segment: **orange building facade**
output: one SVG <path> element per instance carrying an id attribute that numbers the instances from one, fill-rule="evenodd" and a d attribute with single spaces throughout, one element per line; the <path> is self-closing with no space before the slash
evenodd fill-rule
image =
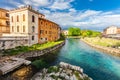
<path id="1" fill-rule="evenodd" d="M 38 43 L 44 43 L 50 41 L 55 41 L 59 39 L 60 37 L 60 31 L 61 29 L 58 24 L 55 23 L 44 18 L 39 18 L 38 21 Z"/>
<path id="2" fill-rule="evenodd" d="M 0 8 L 0 34 L 5 33 L 9 33 L 10 31 L 9 16 L 8 11 L 9 10 L 7 10 Z"/>

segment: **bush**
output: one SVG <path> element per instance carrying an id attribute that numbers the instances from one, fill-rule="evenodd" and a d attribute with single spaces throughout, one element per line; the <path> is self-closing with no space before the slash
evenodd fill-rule
<path id="1" fill-rule="evenodd" d="M 47 67 L 47 63 L 43 60 L 36 60 L 32 62 L 32 66 L 33 64 L 37 69 L 41 69 L 45 67 Z"/>
<path id="2" fill-rule="evenodd" d="M 59 68 L 55 66 L 50 67 L 48 69 L 48 73 L 54 72 L 58 72 L 59 70 Z"/>

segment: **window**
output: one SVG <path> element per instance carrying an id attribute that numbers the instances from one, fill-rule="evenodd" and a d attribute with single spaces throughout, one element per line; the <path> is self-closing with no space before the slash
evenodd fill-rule
<path id="1" fill-rule="evenodd" d="M 42 25 L 42 22 L 41 23 Z"/>
<path id="2" fill-rule="evenodd" d="M 17 32 L 19 32 L 19 26 L 17 26 Z"/>
<path id="3" fill-rule="evenodd" d="M 23 32 L 25 32 L 25 26 L 23 26 Z"/>
<path id="4" fill-rule="evenodd" d="M 12 15 L 11 20 L 13 23 L 13 17 Z"/>
<path id="5" fill-rule="evenodd" d="M 17 22 L 19 22 L 19 16 L 17 14 Z"/>
<path id="6" fill-rule="evenodd" d="M 25 21 L 25 14 L 23 14 L 23 21 Z"/>
<path id="7" fill-rule="evenodd" d="M 39 38 L 42 40 L 43 40 L 43 38 Z"/>
<path id="8" fill-rule="evenodd" d="M 35 22 L 35 17 L 36 16 L 32 15 L 32 22 Z"/>
<path id="9" fill-rule="evenodd" d="M 34 40 L 34 36 L 32 36 L 32 40 Z"/>
<path id="10" fill-rule="evenodd" d="M 36 27 L 32 26 L 32 32 L 35 32 L 35 28 Z"/>
<path id="11" fill-rule="evenodd" d="M 40 30 L 40 34 L 41 34 L 45 31 L 42 30 Z"/>
<path id="12" fill-rule="evenodd" d="M 12 26 L 12 32 L 14 32 L 14 26 Z"/>
<path id="13" fill-rule="evenodd" d="M 6 24 L 7 26 L 10 25 L 8 20 L 7 22 L 6 20 Z"/>
<path id="14" fill-rule="evenodd" d="M 47 30 L 45 33 L 47 34 Z"/>
<path id="15" fill-rule="evenodd" d="M 10 14 L 6 13 L 6 17 L 9 17 L 9 15 Z"/>

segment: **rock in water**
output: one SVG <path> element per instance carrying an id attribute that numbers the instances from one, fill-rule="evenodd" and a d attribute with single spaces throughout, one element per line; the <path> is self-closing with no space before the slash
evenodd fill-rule
<path id="1" fill-rule="evenodd" d="M 88 77 L 89 76 L 83 73 L 83 69 L 78 66 L 76 66 L 63 62 L 59 62 L 61 63 L 57 66 L 52 66 L 47 69 L 44 69 L 33 76 L 31 80 L 92 80 L 92 78 Z"/>

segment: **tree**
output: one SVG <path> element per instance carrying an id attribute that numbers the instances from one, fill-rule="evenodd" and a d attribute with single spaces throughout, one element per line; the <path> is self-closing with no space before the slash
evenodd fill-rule
<path id="1" fill-rule="evenodd" d="M 96 31 L 88 30 L 81 30 L 81 36 L 84 37 L 98 37 L 96 36 L 100 37 L 101 33 Z"/>
<path id="2" fill-rule="evenodd" d="M 81 32 L 80 28 L 76 28 L 70 27 L 68 30 L 68 34 L 71 36 L 79 36 Z"/>

